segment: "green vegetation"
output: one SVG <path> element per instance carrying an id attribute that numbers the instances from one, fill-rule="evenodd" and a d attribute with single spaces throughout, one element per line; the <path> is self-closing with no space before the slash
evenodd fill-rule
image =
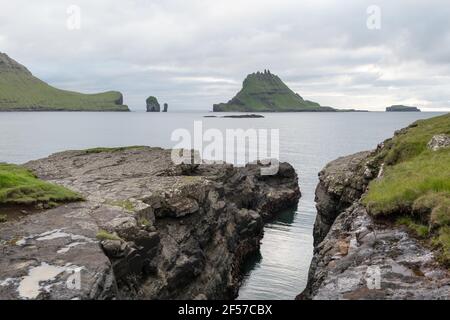
<path id="1" fill-rule="evenodd" d="M 244 112 L 286 112 L 309 111 L 337 111 L 329 107 L 322 107 L 317 103 L 311 101 L 305 100 L 299 95 L 294 92 L 277 76 L 270 73 L 270 70 L 263 73 L 259 72 L 248 75 L 243 83 L 243 87 L 239 93 L 231 100 L 227 103 L 216 104 L 213 108 L 215 112 L 243 111 Z"/>
<path id="2" fill-rule="evenodd" d="M 53 87 L 33 76 L 26 68 L 7 56 L 6 54 L 0 53 L 0 111 L 129 111 L 127 106 L 123 105 L 122 93 L 113 91 L 95 94 L 85 94 L 58 89 Z"/>
<path id="3" fill-rule="evenodd" d="M 100 147 L 83 150 L 81 150 L 87 154 L 93 154 L 105 152 L 118 152 L 128 150 L 137 150 L 145 148 L 145 146 L 129 146 L 125 147 L 110 147 L 112 148 Z"/>
<path id="4" fill-rule="evenodd" d="M 142 217 L 138 220 L 138 224 L 145 227 L 150 226 L 151 224 L 149 220 L 143 217 Z"/>
<path id="5" fill-rule="evenodd" d="M 147 111 L 148 112 L 160 112 L 160 105 L 156 97 L 152 96 L 150 96 L 146 99 Z"/>
<path id="6" fill-rule="evenodd" d="M 46 204 L 52 206 L 56 204 L 74 201 L 82 200 L 82 197 L 78 194 L 61 186 L 46 182 L 39 179 L 30 171 L 20 166 L 11 164 L 0 163 L 0 204 L 15 205 L 27 205 Z"/>
<path id="7" fill-rule="evenodd" d="M 450 134 L 450 114 L 426 120 L 421 120 L 401 131 L 393 138 L 385 142 L 385 146 L 374 158 L 374 163 L 385 164 L 384 174 L 382 178 L 374 180 L 370 183 L 368 192 L 362 200 L 372 215 L 377 216 L 400 216 L 397 222 L 407 227 L 421 237 L 428 237 L 440 252 L 440 260 L 450 266 L 450 148 L 446 148 L 436 151 L 432 151 L 427 148 L 428 143 L 435 134 Z"/>
<path id="8" fill-rule="evenodd" d="M 109 232 L 105 230 L 99 230 L 96 235 L 96 238 L 101 241 L 108 240 L 121 240 L 121 238 L 115 234 Z"/>
<path id="9" fill-rule="evenodd" d="M 403 225 L 407 227 L 411 230 L 415 232 L 418 237 L 424 238 L 428 236 L 429 234 L 429 230 L 428 226 L 422 224 L 415 221 L 410 217 L 406 216 L 402 217 L 400 217 L 397 221 L 398 224 Z"/>
<path id="10" fill-rule="evenodd" d="M 0 223 L 4 223 L 8 221 L 6 220 L 8 220 L 6 215 L 4 214 L 0 214 Z"/>

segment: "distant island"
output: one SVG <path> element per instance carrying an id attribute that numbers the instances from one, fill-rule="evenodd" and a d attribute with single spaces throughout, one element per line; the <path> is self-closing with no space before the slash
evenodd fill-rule
<path id="1" fill-rule="evenodd" d="M 386 112 L 421 112 L 420 108 L 407 106 L 401 105 L 394 105 L 390 107 L 388 107 L 386 108 Z"/>
<path id="2" fill-rule="evenodd" d="M 14 60 L 4 53 L 0 53 L 0 111 L 129 111 L 127 106 L 123 104 L 123 97 L 121 93 L 116 91 L 112 91 L 94 94 L 86 94 L 58 89 L 51 86 L 37 78 L 25 67 Z"/>
<path id="3" fill-rule="evenodd" d="M 236 96 L 227 103 L 214 104 L 213 108 L 213 112 L 302 112 L 306 111 L 311 112 L 332 112 L 339 111 L 333 108 L 321 106 L 319 103 L 305 100 L 298 94 L 293 91 L 277 76 L 273 74 L 267 69 L 263 72 L 258 72 L 248 75 L 244 81 L 242 89 L 238 92 Z"/>

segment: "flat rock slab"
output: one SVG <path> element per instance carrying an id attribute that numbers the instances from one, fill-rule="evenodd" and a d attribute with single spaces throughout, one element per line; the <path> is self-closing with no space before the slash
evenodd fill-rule
<path id="1" fill-rule="evenodd" d="M 245 255 L 258 249 L 263 227 L 262 220 L 287 206 L 295 205 L 300 195 L 296 173 L 289 164 L 280 164 L 280 173 L 271 177 L 261 177 L 259 165 L 249 165 L 244 168 L 235 168 L 230 165 L 174 165 L 171 160 L 171 150 L 145 147 L 137 147 L 106 151 L 67 151 L 24 164 L 40 178 L 69 188 L 82 194 L 86 201 L 68 204 L 26 217 L 17 222 L 11 221 L 0 225 L 0 299 L 129 299 L 228 298 L 234 296 L 239 283 L 239 264 Z"/>

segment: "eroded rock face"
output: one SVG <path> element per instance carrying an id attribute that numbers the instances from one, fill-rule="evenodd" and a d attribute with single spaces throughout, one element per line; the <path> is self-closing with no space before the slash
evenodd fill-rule
<path id="1" fill-rule="evenodd" d="M 325 300 L 348 299 L 450 299 L 450 274 L 437 263 L 432 252 L 405 231 L 388 222 L 374 221 L 360 201 L 370 181 L 383 174 L 383 167 L 372 163 L 370 152 L 364 152 L 334 160 L 320 174 L 320 181 L 316 191 L 316 197 L 318 213 L 314 233 L 314 254 L 310 268 L 307 289 L 297 298 L 302 299 L 321 299 Z"/>
<path id="2" fill-rule="evenodd" d="M 69 204 L 27 217 L 18 222 L 8 222 L 0 226 L 0 247 L 2 254 L 0 261 L 0 298 L 9 299 L 202 299 L 233 298 L 240 284 L 240 268 L 243 260 L 250 253 L 258 250 L 263 228 L 263 222 L 280 210 L 296 204 L 300 196 L 296 173 L 290 165 L 282 163 L 278 175 L 268 177 L 260 175 L 260 165 L 252 164 L 240 169 L 229 165 L 173 165 L 170 159 L 170 150 L 142 147 L 112 152 L 90 153 L 83 151 L 70 151 L 56 154 L 44 159 L 26 163 L 40 178 L 66 186 L 84 195 L 87 201 Z"/>
<path id="3" fill-rule="evenodd" d="M 362 152 L 353 155 L 340 158 L 328 164 L 319 174 L 319 183 L 316 189 L 316 201 L 317 215 L 314 230 L 314 245 L 318 245 L 325 237 L 338 215 L 355 201 L 358 200 L 365 191 L 368 183 L 374 174 L 365 162 L 371 153 L 369 152 Z"/>
<path id="4" fill-rule="evenodd" d="M 405 231 L 392 226 L 375 223 L 361 204 L 355 203 L 338 217 L 324 240 L 316 247 L 311 267 L 308 288 L 303 294 L 303 298 L 322 300 L 349 299 L 428 299 L 432 300 L 445 299 L 450 299 L 450 278 L 447 270 L 437 264 L 431 251 L 425 248 Z"/>
<path id="5" fill-rule="evenodd" d="M 442 134 L 438 135 L 436 135 L 432 137 L 432 138 L 428 144 L 427 147 L 433 151 L 437 151 L 444 148 L 449 148 L 450 146 L 450 135 Z"/>
<path id="6" fill-rule="evenodd" d="M 146 99 L 146 104 L 147 112 L 160 112 L 160 105 L 156 97 L 151 96 Z"/>

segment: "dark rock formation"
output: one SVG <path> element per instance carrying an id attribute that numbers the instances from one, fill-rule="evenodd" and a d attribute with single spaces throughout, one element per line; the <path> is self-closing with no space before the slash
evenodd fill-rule
<path id="1" fill-rule="evenodd" d="M 160 112 L 160 105 L 156 97 L 151 96 L 147 98 L 146 101 L 147 112 Z"/>
<path id="2" fill-rule="evenodd" d="M 422 110 L 418 109 L 420 108 L 407 106 L 401 105 L 394 105 L 390 107 L 388 107 L 386 108 L 386 112 L 419 112 Z"/>
<path id="3" fill-rule="evenodd" d="M 168 104 L 166 103 L 164 103 L 164 107 L 163 112 L 168 112 Z"/>
<path id="4" fill-rule="evenodd" d="M 245 114 L 241 115 L 234 115 L 224 116 L 221 118 L 235 118 L 239 119 L 242 118 L 264 118 L 264 116 L 256 114 Z"/>
<path id="5" fill-rule="evenodd" d="M 437 263 L 432 251 L 426 247 L 404 230 L 387 221 L 374 220 L 368 213 L 366 209 L 360 202 L 361 197 L 371 180 L 383 174 L 383 166 L 375 165 L 369 151 L 334 160 L 320 174 L 320 180 L 316 193 L 318 214 L 314 230 L 314 254 L 310 269 L 307 289 L 297 298 L 302 299 L 429 299 L 450 299 L 450 279 L 448 271 Z M 384 146 L 380 145 L 378 151 Z"/>
<path id="6" fill-rule="evenodd" d="M 264 116 L 255 114 L 245 114 L 241 115 L 236 115 L 222 116 L 219 118 L 232 118 L 237 119 L 254 118 L 264 118 Z M 204 116 L 204 118 L 217 118 L 217 116 L 207 115 L 209 116 Z"/>
<path id="7" fill-rule="evenodd" d="M 41 178 L 68 187 L 85 195 L 86 201 L 69 204 L 28 216 L 17 222 L 10 221 L 0 225 L 0 299 L 190 299 L 201 298 L 214 299 L 235 297 L 240 283 L 242 262 L 249 254 L 258 250 L 265 220 L 286 207 L 296 205 L 300 195 L 296 173 L 288 163 L 282 163 L 276 176 L 264 176 L 260 174 L 261 165 L 251 164 L 239 169 L 229 165 L 188 164 L 174 165 L 171 161 L 171 151 L 157 148 L 138 147 L 95 152 L 71 151 L 56 154 L 44 159 L 25 164 Z"/>

